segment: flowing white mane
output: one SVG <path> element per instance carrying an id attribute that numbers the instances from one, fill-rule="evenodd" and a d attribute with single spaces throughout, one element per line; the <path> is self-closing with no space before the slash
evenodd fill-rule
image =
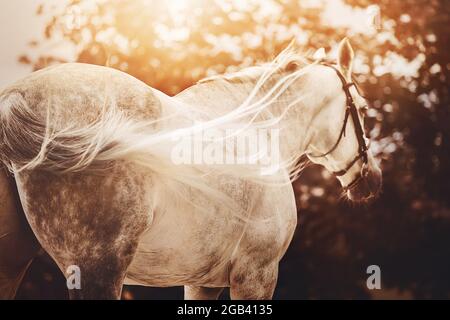
<path id="1" fill-rule="evenodd" d="M 228 113 L 218 117 L 206 115 L 207 120 L 201 121 L 193 118 L 192 106 L 158 92 L 159 98 L 170 103 L 175 112 L 174 117 L 183 117 L 188 125 L 181 127 L 171 127 L 171 120 L 163 118 L 149 122 L 145 122 L 128 119 L 114 107 L 115 101 L 112 93 L 107 96 L 101 118 L 92 124 L 82 129 L 66 128 L 62 130 L 54 130 L 51 117 L 48 110 L 46 123 L 40 123 L 32 113 L 23 97 L 16 93 L 2 99 L 2 104 L 11 106 L 2 108 L 0 113 L 2 145 L 2 160 L 12 171 L 19 172 L 23 170 L 39 169 L 65 173 L 107 168 L 112 161 L 120 159 L 133 162 L 150 169 L 164 180 L 170 190 L 179 194 L 186 192 L 185 187 L 193 188 L 218 201 L 230 206 L 234 205 L 228 196 L 218 190 L 218 186 L 211 186 L 208 177 L 212 175 L 232 176 L 236 178 L 261 183 L 281 184 L 286 182 L 285 176 L 296 177 L 302 168 L 299 161 L 303 154 L 302 150 L 286 159 L 282 159 L 276 169 L 270 174 L 261 175 L 262 168 L 260 163 L 242 164 L 212 164 L 208 165 L 195 163 L 180 165 L 175 165 L 170 157 L 175 142 L 187 136 L 199 137 L 207 130 L 226 130 L 231 127 L 238 128 L 231 132 L 227 131 L 225 139 L 237 136 L 249 130 L 266 130 L 269 134 L 274 127 L 283 130 L 278 126 L 289 110 L 304 99 L 305 93 L 298 94 L 288 102 L 283 112 L 279 115 L 273 115 L 270 110 L 271 106 L 283 97 L 293 83 L 306 73 L 310 65 L 306 60 L 294 52 L 291 44 L 271 62 L 262 66 L 262 72 L 245 101 Z M 221 79 L 231 81 L 252 76 L 248 71 L 244 70 L 235 74 L 206 78 L 203 82 Z M 28 140 L 25 146 L 29 150 L 17 153 L 17 145 L 23 145 L 22 138 L 10 133 L 18 126 Z M 164 130 L 155 132 L 154 128 L 156 123 L 166 123 Z M 219 139 L 211 139 L 210 143 L 223 143 L 223 137 Z M 281 75 L 273 84 L 271 80 L 277 74 Z M 23 126 L 24 119 L 33 125 Z M 293 65 L 297 66 L 289 72 L 279 72 L 289 70 Z M 259 157 L 255 154 L 248 157 Z M 235 207 L 236 213 L 241 210 Z M 266 88 L 269 82 L 271 88 Z"/>
<path id="2" fill-rule="evenodd" d="M 242 81 L 246 79 L 246 78 L 250 79 L 255 78 L 252 71 L 257 68 L 263 68 L 267 72 L 269 76 L 280 70 L 292 69 L 291 70 L 297 69 L 308 66 L 312 61 L 308 58 L 310 54 L 308 53 L 304 54 L 300 54 L 294 48 L 293 41 L 271 62 L 262 64 L 261 66 L 245 68 L 236 72 L 230 73 L 221 74 L 212 76 L 202 79 L 197 83 L 203 83 L 223 79 L 232 82 L 236 80 Z M 259 72 L 257 77 L 260 77 Z"/>

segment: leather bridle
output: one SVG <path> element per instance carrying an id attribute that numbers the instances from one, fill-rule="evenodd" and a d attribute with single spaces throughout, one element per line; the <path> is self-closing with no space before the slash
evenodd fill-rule
<path id="1" fill-rule="evenodd" d="M 325 153 L 317 155 L 307 154 L 311 157 L 324 157 L 332 153 L 338 146 L 341 140 L 345 135 L 346 128 L 349 117 L 351 116 L 354 125 L 354 129 L 358 144 L 358 153 L 355 157 L 344 169 L 332 172 L 334 175 L 339 176 L 345 175 L 359 159 L 362 159 L 363 165 L 359 174 L 354 180 L 344 187 L 344 189 L 350 189 L 357 184 L 358 181 L 367 175 L 368 171 L 368 157 L 367 152 L 368 148 L 364 136 L 364 131 L 361 125 L 357 109 L 350 91 L 350 87 L 353 86 L 359 91 L 357 85 L 353 82 L 347 82 L 343 74 L 334 66 L 330 64 L 321 62 L 321 64 L 331 68 L 335 71 L 342 83 L 342 87 L 346 96 L 346 107 L 343 125 L 337 140 L 331 149 Z"/>

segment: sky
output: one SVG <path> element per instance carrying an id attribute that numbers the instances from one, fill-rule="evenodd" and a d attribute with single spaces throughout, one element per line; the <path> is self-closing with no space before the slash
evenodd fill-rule
<path id="1" fill-rule="evenodd" d="M 0 89 L 28 74 L 31 70 L 30 66 L 21 64 L 17 61 L 20 55 L 26 54 L 32 57 L 38 56 L 39 50 L 49 53 L 51 46 L 51 51 L 55 56 L 55 46 L 51 43 L 39 49 L 30 49 L 28 43 L 32 40 L 37 40 L 41 39 L 46 22 L 50 19 L 51 13 L 56 11 L 67 3 L 67 0 L 9 0 L 0 2 L 0 20 L 2 23 L 2 28 L 0 28 L 0 43 L 2 43 L 2 48 L 0 58 Z M 340 27 L 344 26 L 352 28 L 356 32 L 366 32 L 368 27 L 367 20 L 367 13 L 361 10 L 358 12 L 345 5 L 342 0 L 326 0 L 326 8 L 322 18 L 324 22 L 333 26 Z M 43 3 L 45 4 L 43 14 L 39 16 L 35 15 L 38 6 Z M 303 0 L 313 6 L 323 3 L 324 0 Z M 166 0 L 171 1 L 174 6 L 180 3 L 180 0 Z M 63 46 L 59 44 L 59 51 L 64 50 Z M 60 54 L 60 56 L 68 56 L 66 52 Z M 190 0 L 183 0 L 185 5 Z M 335 12 L 340 12 L 339 16 Z M 351 15 L 352 19 L 347 19 Z M 53 11 L 49 9 L 53 7 Z"/>
<path id="2" fill-rule="evenodd" d="M 0 89 L 23 77 L 31 71 L 31 67 L 19 63 L 17 60 L 20 55 L 27 53 L 30 49 L 27 45 L 32 39 L 41 39 L 45 22 L 50 17 L 47 15 L 37 16 L 36 11 L 42 0 L 6 0 L 0 2 L 0 19 L 1 23 L 0 34 L 1 51 L 0 60 Z M 65 0 L 44 0 L 47 6 L 64 4 Z"/>

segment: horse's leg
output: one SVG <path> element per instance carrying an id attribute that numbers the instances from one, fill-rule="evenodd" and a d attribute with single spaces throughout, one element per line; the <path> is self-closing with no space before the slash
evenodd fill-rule
<path id="1" fill-rule="evenodd" d="M 0 299 L 10 299 L 14 298 L 17 290 L 26 271 L 32 260 L 39 250 L 40 247 L 23 215 L 22 208 L 18 199 L 17 191 L 13 180 L 0 165 Z"/>
<path id="2" fill-rule="evenodd" d="M 256 260 L 247 260 L 246 258 L 242 258 L 240 262 L 234 265 L 231 271 L 230 278 L 230 297 L 234 300 L 239 300 L 243 299 L 248 300 L 265 300 L 272 299 L 273 294 L 276 286 L 278 274 L 278 261 L 275 261 L 268 263 Z"/>
<path id="3" fill-rule="evenodd" d="M 79 173 L 75 174 L 55 175 L 48 172 L 21 172 L 16 175 L 17 184 L 27 218 L 44 249 L 51 255 L 74 288 L 69 288 L 69 296 L 73 299 L 119 299 L 127 269 L 133 258 L 141 235 L 149 225 L 152 218 L 150 184 L 145 174 L 124 164 L 118 164 L 105 175 L 96 175 Z"/>
<path id="4" fill-rule="evenodd" d="M 72 300 L 86 299 L 114 300 L 120 299 L 126 271 L 130 261 L 124 259 L 121 252 L 126 249 L 123 247 L 116 247 L 115 251 L 98 257 L 85 257 L 86 262 L 81 262 L 73 260 L 75 262 L 65 262 L 63 267 L 68 266 L 72 263 L 80 268 L 80 288 L 69 288 L 69 298 Z M 56 257 L 56 261 L 61 261 L 61 257 Z M 102 246 L 107 245 L 104 242 Z"/>
<path id="5" fill-rule="evenodd" d="M 215 288 L 204 287 L 200 286 L 184 286 L 184 296 L 185 300 L 217 300 L 224 288 L 219 287 Z"/>
<path id="6" fill-rule="evenodd" d="M 291 185 L 287 183 L 284 187 L 266 188 L 256 203 L 252 216 L 253 220 L 247 223 L 245 230 L 232 258 L 229 277 L 230 281 L 230 298 L 235 299 L 271 299 L 277 283 L 279 262 L 285 253 L 294 233 L 297 223 L 297 213 L 294 194 Z"/>
<path id="7" fill-rule="evenodd" d="M 4 261 L 0 261 L 2 270 L 0 272 L 0 300 L 9 299 L 14 299 L 14 298 L 19 287 L 25 274 L 33 259 L 32 256 L 27 263 L 16 266 L 16 265 L 12 266 L 7 264 L 5 266 Z M 13 269 L 10 268 L 13 267 Z"/>

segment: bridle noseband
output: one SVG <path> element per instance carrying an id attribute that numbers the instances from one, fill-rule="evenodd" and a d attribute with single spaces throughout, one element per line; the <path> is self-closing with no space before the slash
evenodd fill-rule
<path id="1" fill-rule="evenodd" d="M 367 152 L 368 148 L 364 138 L 364 132 L 360 122 L 357 109 L 350 91 L 350 87 L 353 86 L 358 90 L 357 85 L 353 82 L 347 82 L 342 73 L 333 65 L 326 63 L 320 63 L 323 65 L 331 68 L 335 71 L 342 83 L 342 87 L 346 96 L 346 108 L 343 125 L 337 140 L 333 147 L 327 152 L 319 155 L 307 154 L 311 157 L 325 157 L 334 151 L 338 146 L 343 136 L 345 136 L 346 126 L 350 115 L 354 125 L 355 134 L 358 142 L 358 153 L 355 157 L 344 169 L 333 172 L 334 175 L 339 176 L 345 175 L 356 162 L 360 159 L 362 159 L 363 163 L 360 174 L 343 189 L 351 189 L 361 179 L 367 175 L 368 171 L 368 157 Z"/>

